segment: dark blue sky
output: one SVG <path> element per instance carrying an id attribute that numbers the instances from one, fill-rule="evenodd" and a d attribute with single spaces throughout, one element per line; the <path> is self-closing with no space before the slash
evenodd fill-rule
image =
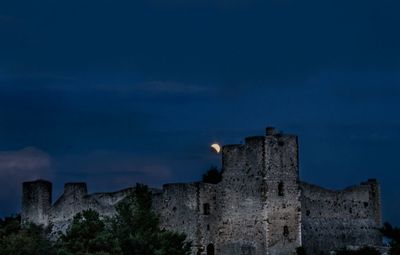
<path id="1" fill-rule="evenodd" d="M 90 191 L 115 190 L 141 181 L 156 187 L 166 182 L 195 181 L 211 165 L 220 165 L 219 157 L 209 152 L 209 145 L 215 141 L 225 144 L 242 142 L 245 136 L 263 134 L 265 126 L 275 126 L 285 132 L 298 134 L 300 139 L 301 179 L 331 188 L 341 188 L 375 177 L 382 183 L 384 220 L 400 225 L 400 169 L 399 165 L 400 123 L 400 2 L 396 0 L 364 1 L 224 0 L 136 0 L 22 1 L 0 1 L 0 216 L 19 211 L 21 180 L 44 178 L 54 181 L 55 195 L 60 195 L 64 181 L 87 181 Z"/>

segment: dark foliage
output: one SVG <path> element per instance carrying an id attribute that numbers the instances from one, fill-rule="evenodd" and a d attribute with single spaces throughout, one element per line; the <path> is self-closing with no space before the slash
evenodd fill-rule
<path id="1" fill-rule="evenodd" d="M 396 227 L 394 227 L 390 224 L 389 223 L 385 223 L 383 228 L 381 230 L 382 234 L 386 237 L 392 241 L 390 242 L 391 248 L 389 252 L 390 255 L 400 255 L 400 228 Z"/>
<path id="2" fill-rule="evenodd" d="M 203 175 L 202 180 L 205 183 L 217 184 L 218 183 L 222 180 L 222 175 L 221 171 L 219 171 L 217 167 L 213 166 Z"/>
<path id="3" fill-rule="evenodd" d="M 61 234 L 58 240 L 54 243 L 50 242 L 48 238 L 50 229 L 46 229 L 32 224 L 23 228 L 20 227 L 20 217 L 11 217 L 0 220 L 0 255 L 122 255 L 189 255 L 191 244 L 185 241 L 186 235 L 161 229 L 157 215 L 152 210 L 152 197 L 151 193 L 146 186 L 138 184 L 133 193 L 117 205 L 115 218 L 107 219 L 102 219 L 96 211 L 89 210 L 79 213 L 74 217 L 72 222 L 65 234 Z"/>
<path id="4" fill-rule="evenodd" d="M 52 255 L 56 253 L 51 243 L 47 238 L 48 233 L 49 229 L 44 229 L 39 226 L 31 224 L 22 228 L 20 224 L 20 216 L 14 217 L 8 217 L 0 220 L 0 254 L 15 255 Z"/>
<path id="5" fill-rule="evenodd" d="M 125 198 L 117 207 L 117 213 L 113 221 L 113 233 L 117 239 L 123 255 L 186 255 L 190 253 L 190 243 L 185 242 L 186 235 L 160 229 L 158 217 L 152 210 L 152 197 L 147 187 L 143 185 L 137 184 L 135 190 L 134 194 Z"/>
<path id="6" fill-rule="evenodd" d="M 98 255 L 119 254 L 119 250 L 114 237 L 111 234 L 104 221 L 100 217 L 98 213 L 92 210 L 88 210 L 77 214 L 74 218 L 65 235 L 61 235 L 57 243 L 58 255 Z"/>
<path id="7" fill-rule="evenodd" d="M 306 255 L 306 251 L 305 251 L 304 247 L 301 246 L 301 247 L 296 248 L 296 254 L 299 255 Z"/>
<path id="8" fill-rule="evenodd" d="M 344 249 L 337 251 L 336 255 L 380 255 L 381 253 L 377 250 L 375 248 L 369 247 L 364 247 L 358 250 L 352 250 Z"/>

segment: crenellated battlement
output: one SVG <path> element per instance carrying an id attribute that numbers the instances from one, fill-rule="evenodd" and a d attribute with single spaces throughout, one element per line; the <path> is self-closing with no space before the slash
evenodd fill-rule
<path id="1" fill-rule="evenodd" d="M 64 195 L 68 197 L 70 197 L 83 198 L 86 194 L 87 196 L 87 187 L 86 183 L 80 182 L 76 183 L 66 183 L 64 186 Z"/>

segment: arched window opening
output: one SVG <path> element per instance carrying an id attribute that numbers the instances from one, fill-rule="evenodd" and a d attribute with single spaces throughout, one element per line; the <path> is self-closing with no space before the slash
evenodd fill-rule
<path id="1" fill-rule="evenodd" d="M 284 226 L 283 231 L 283 235 L 284 237 L 288 237 L 289 235 L 289 231 L 288 226 Z"/>
<path id="2" fill-rule="evenodd" d="M 214 246 L 213 244 L 209 244 L 207 247 L 207 255 L 215 255 L 215 251 Z"/>
<path id="3" fill-rule="evenodd" d="M 242 246 L 241 247 L 241 254 L 239 255 L 250 255 L 255 254 L 254 249 L 255 248 L 249 245 L 244 245 Z"/>
<path id="4" fill-rule="evenodd" d="M 278 195 L 280 196 L 284 196 L 284 183 L 283 182 L 279 182 L 278 185 Z"/>

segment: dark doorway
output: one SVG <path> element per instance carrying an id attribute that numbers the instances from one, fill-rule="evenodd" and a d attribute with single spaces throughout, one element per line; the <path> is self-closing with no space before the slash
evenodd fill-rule
<path id="1" fill-rule="evenodd" d="M 207 247 L 207 255 L 215 255 L 214 245 L 213 244 L 209 244 Z"/>

